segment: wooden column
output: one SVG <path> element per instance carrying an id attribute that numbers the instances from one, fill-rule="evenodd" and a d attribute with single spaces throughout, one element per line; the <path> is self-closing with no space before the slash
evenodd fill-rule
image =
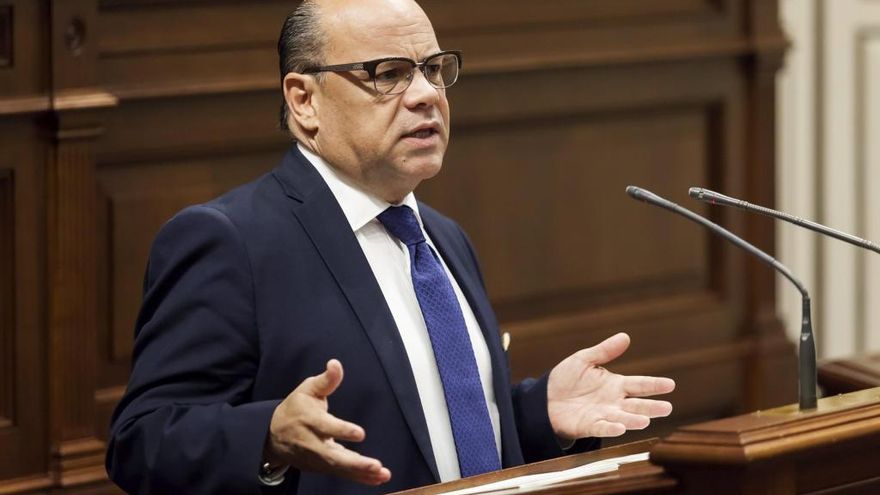
<path id="1" fill-rule="evenodd" d="M 752 0 L 748 5 L 744 19 L 751 42 L 756 48 L 749 57 L 743 58 L 744 72 L 750 76 L 746 79 L 747 113 L 745 122 L 747 178 L 745 189 L 749 201 L 772 207 L 775 201 L 775 95 L 776 75 L 782 64 L 787 44 L 779 26 L 777 0 Z M 745 406 L 747 410 L 763 408 L 797 400 L 797 367 L 792 355 L 792 343 L 787 339 L 784 328 L 776 313 L 775 287 L 777 272 L 754 257 L 749 257 L 746 264 L 747 272 L 746 314 L 751 316 L 745 323 L 754 337 L 754 351 L 746 366 L 746 384 Z M 758 215 L 736 212 L 745 216 L 745 238 L 768 253 L 775 253 L 775 222 Z M 777 380 L 767 380 L 771 375 Z"/>
<path id="2" fill-rule="evenodd" d="M 50 473 L 56 486 L 67 487 L 106 480 L 103 458 L 105 444 L 96 438 L 95 401 L 97 350 L 97 255 L 95 153 L 95 139 L 102 134 L 101 110 L 116 105 L 116 98 L 95 86 L 95 62 L 97 54 L 97 2 L 93 0 L 54 0 L 51 5 L 51 110 L 49 129 L 52 141 L 46 171 L 47 205 L 47 287 L 50 378 Z"/>

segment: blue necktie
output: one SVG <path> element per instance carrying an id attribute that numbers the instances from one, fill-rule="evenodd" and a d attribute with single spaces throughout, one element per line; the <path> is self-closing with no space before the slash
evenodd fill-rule
<path id="1" fill-rule="evenodd" d="M 462 312 L 451 283 L 437 255 L 427 243 L 414 212 L 407 206 L 389 207 L 377 217 L 389 232 L 406 244 L 409 250 L 413 285 L 428 331 L 442 383 L 458 457 L 461 476 L 465 477 L 501 469 L 492 427 L 475 357 Z"/>

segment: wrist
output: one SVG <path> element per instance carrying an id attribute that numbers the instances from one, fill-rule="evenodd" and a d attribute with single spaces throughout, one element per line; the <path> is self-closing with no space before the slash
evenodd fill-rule
<path id="1" fill-rule="evenodd" d="M 262 484 L 270 486 L 275 486 L 284 481 L 285 475 L 289 468 L 289 465 L 283 459 L 278 450 L 277 445 L 274 440 L 274 436 L 272 432 L 272 423 L 275 419 L 274 414 L 265 440 L 259 472 L 259 479 Z"/>

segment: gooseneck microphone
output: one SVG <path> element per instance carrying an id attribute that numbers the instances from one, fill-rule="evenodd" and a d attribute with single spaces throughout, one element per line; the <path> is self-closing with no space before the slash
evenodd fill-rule
<path id="1" fill-rule="evenodd" d="M 802 307 L 803 313 L 799 349 L 799 404 L 800 410 L 811 410 L 816 408 L 817 404 L 816 386 L 817 382 L 815 345 L 812 328 L 810 298 L 808 292 L 801 282 L 792 274 L 790 270 L 773 257 L 722 227 L 690 211 L 647 190 L 634 186 L 628 186 L 625 191 L 633 198 L 669 210 L 703 226 L 760 259 L 775 269 L 792 282 L 802 295 Z"/>
<path id="2" fill-rule="evenodd" d="M 788 222 L 793 224 L 875 252 L 880 254 L 880 246 L 872 242 L 799 217 L 734 198 L 704 188 L 692 187 L 688 190 L 690 197 L 707 203 L 733 207 L 743 210 L 760 214 Z"/>

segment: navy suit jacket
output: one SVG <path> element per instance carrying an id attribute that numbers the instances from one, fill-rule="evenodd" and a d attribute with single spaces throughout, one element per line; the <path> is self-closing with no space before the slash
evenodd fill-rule
<path id="1" fill-rule="evenodd" d="M 143 304 L 136 327 L 132 370 L 127 390 L 114 414 L 106 467 L 112 479 L 129 493 L 289 493 L 384 493 L 439 482 L 431 444 L 415 383 L 401 337 L 369 265 L 338 203 L 316 170 L 294 147 L 275 170 L 206 204 L 186 208 L 164 225 L 153 244 L 146 273 Z M 391 482 L 374 488 L 330 476 L 291 470 L 280 487 L 263 487 L 257 477 L 270 421 L 275 407 L 304 379 L 322 372 L 329 358 L 339 358 L 346 372 L 341 386 L 329 399 L 329 413 L 365 427 L 366 441 L 348 447 L 381 460 L 392 472 Z M 460 285 L 482 329 L 491 356 L 494 388 L 500 417 L 503 467 L 561 455 L 547 416 L 546 378 L 510 385 L 508 363 L 498 337 L 499 328 L 486 295 L 474 251 L 462 230 L 452 221 L 422 203 L 419 208 L 426 229 Z M 580 443 L 577 450 L 592 448 L 590 441 Z"/>

